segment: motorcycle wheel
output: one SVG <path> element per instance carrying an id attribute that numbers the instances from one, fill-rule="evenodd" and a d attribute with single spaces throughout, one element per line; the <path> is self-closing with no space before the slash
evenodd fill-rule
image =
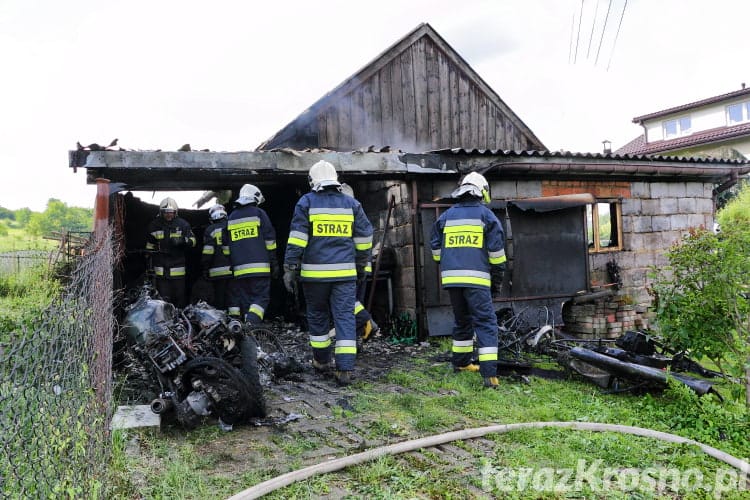
<path id="1" fill-rule="evenodd" d="M 266 416 L 266 408 L 262 385 L 260 381 L 258 359 L 258 348 L 256 340 L 251 335 L 245 335 L 240 342 L 241 362 L 240 370 L 246 378 L 247 383 L 254 399 L 249 406 L 251 416 L 258 417 L 262 417 Z"/>

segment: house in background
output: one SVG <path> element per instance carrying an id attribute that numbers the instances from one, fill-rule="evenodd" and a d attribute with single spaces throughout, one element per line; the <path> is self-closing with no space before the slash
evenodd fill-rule
<path id="1" fill-rule="evenodd" d="M 662 110 L 633 118 L 633 122 L 643 127 L 644 133 L 614 152 L 618 154 L 679 156 L 688 157 L 695 156 L 740 159 L 750 158 L 750 90 L 743 85 L 739 90 Z"/>

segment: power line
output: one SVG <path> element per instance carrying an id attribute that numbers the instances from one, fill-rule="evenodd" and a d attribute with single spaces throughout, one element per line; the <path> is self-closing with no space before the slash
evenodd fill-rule
<path id="1" fill-rule="evenodd" d="M 577 58 L 577 54 L 578 46 L 580 35 L 581 23 L 583 10 L 584 0 L 581 0 L 581 7 L 579 15 L 578 30 L 577 32 L 576 43 L 574 58 L 573 62 L 575 65 Z"/>
<path id="2" fill-rule="evenodd" d="M 595 59 L 595 65 L 597 64 L 601 47 L 606 29 L 608 18 L 611 8 L 612 0 L 609 0 L 607 11 L 605 18 L 601 36 Z"/>
<path id="3" fill-rule="evenodd" d="M 570 37 L 569 46 L 569 62 L 570 64 L 572 60 L 573 42 L 573 35 L 575 27 L 575 14 L 574 12 L 572 17 L 571 24 Z"/>
<path id="4" fill-rule="evenodd" d="M 594 13 L 590 35 L 587 52 L 587 58 L 588 60 L 590 54 L 591 44 L 593 37 L 594 29 L 595 27 L 598 10 L 599 0 L 597 0 Z"/>
<path id="5" fill-rule="evenodd" d="M 606 70 L 608 71 L 610 66 L 611 61 L 613 56 L 616 44 L 619 34 L 627 4 L 627 0 L 624 0 L 623 8 L 621 14 L 613 44 Z"/>

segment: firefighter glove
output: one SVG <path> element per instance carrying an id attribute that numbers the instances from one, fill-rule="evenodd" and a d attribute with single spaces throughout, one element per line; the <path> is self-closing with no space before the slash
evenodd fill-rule
<path id="1" fill-rule="evenodd" d="M 491 293 L 493 298 L 499 296 L 501 292 L 504 277 L 505 269 L 505 264 L 500 264 L 491 266 Z"/>
<path id="2" fill-rule="evenodd" d="M 292 264 L 285 264 L 284 267 L 283 282 L 286 289 L 289 293 L 294 293 L 296 288 L 297 288 L 298 274 L 297 266 Z"/>
<path id="3" fill-rule="evenodd" d="M 272 255 L 270 259 L 270 277 L 273 279 L 278 279 L 280 274 L 279 265 L 278 261 L 275 255 Z"/>

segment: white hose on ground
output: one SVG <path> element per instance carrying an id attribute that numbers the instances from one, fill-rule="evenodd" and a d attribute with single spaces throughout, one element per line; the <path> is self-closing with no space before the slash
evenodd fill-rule
<path id="1" fill-rule="evenodd" d="M 245 500 L 254 499 L 296 482 L 321 474 L 333 472 L 387 455 L 392 455 L 440 445 L 454 441 L 472 439 L 491 434 L 501 434 L 521 429 L 555 427 L 589 431 L 605 431 L 642 436 L 673 443 L 695 445 L 708 455 L 737 469 L 746 475 L 750 473 L 750 463 L 735 457 L 713 447 L 677 435 L 639 427 L 612 424 L 583 422 L 528 422 L 522 423 L 496 425 L 460 430 L 389 445 L 318 464 L 284 474 L 253 486 L 232 496 L 227 500 Z"/>

